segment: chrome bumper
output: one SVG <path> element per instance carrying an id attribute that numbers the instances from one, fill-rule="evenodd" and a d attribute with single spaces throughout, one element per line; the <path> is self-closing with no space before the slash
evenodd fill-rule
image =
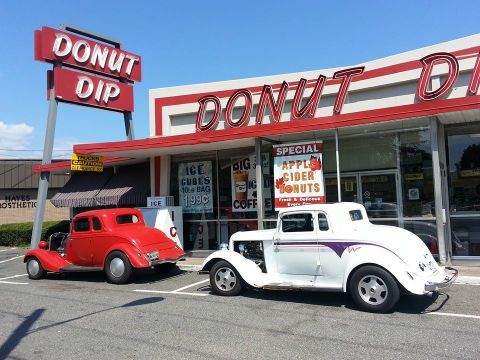
<path id="1" fill-rule="evenodd" d="M 175 263 L 185 258 L 185 255 L 180 255 L 179 257 L 170 259 L 165 259 L 149 260 L 149 266 L 153 267 L 154 266 L 166 263 Z"/>
<path id="2" fill-rule="evenodd" d="M 436 291 L 447 288 L 448 287 L 455 281 L 458 276 L 458 270 L 455 269 L 450 267 L 446 267 L 445 269 L 447 273 L 447 275 L 444 280 L 444 281 L 437 283 L 430 283 L 425 285 L 425 291 L 429 292 Z"/>

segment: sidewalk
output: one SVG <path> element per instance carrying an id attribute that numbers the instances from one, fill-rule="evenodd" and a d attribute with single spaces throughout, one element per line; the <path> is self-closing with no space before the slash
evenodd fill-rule
<path id="1" fill-rule="evenodd" d="M 467 284 L 471 284 L 480 285 L 480 266 L 459 266 L 453 265 L 452 267 L 459 271 L 459 275 L 456 281 L 458 283 Z M 203 254 L 194 253 L 191 257 L 188 253 L 186 259 L 177 263 L 177 264 L 182 270 L 191 271 L 196 271 L 200 270 L 202 264 L 205 259 L 211 252 Z"/>

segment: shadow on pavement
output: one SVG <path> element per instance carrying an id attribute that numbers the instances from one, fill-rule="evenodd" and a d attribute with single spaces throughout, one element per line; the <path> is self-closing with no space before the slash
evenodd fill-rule
<path id="1" fill-rule="evenodd" d="M 66 320 L 58 322 L 48 325 L 36 328 L 36 329 L 27 333 L 29 334 L 33 333 L 54 327 L 68 323 L 98 314 L 121 308 L 127 308 L 131 307 L 151 304 L 159 302 L 165 299 L 162 297 L 145 297 L 147 298 L 138 299 L 122 305 L 108 308 L 94 312 L 89 313 L 76 317 Z"/>
<path id="2" fill-rule="evenodd" d="M 9 355 L 17 346 L 21 342 L 24 337 L 28 335 L 30 329 L 35 322 L 41 317 L 45 310 L 43 307 L 34 311 L 28 316 L 24 319 L 22 323 L 16 328 L 8 338 L 0 347 L 0 360 L 6 359 Z"/>
<path id="3" fill-rule="evenodd" d="M 162 273 L 156 272 L 150 269 L 136 269 L 130 283 L 133 284 L 138 284 L 157 283 L 166 280 L 187 275 L 191 272 L 182 270 L 177 267 L 170 271 Z M 99 283 L 107 283 L 107 279 L 105 273 L 101 271 L 97 271 L 93 272 L 82 272 L 60 273 L 48 273 L 46 277 L 40 281 L 51 280 L 58 280 L 79 281 Z"/>
<path id="4" fill-rule="evenodd" d="M 324 306 L 339 308 L 343 307 L 351 310 L 360 311 L 349 295 L 344 293 L 292 290 L 264 290 L 248 289 L 242 292 L 240 296 L 261 300 L 299 303 L 304 304 Z M 414 295 L 402 295 L 398 304 L 390 313 L 420 314 L 438 311 L 442 308 L 449 299 L 449 295 L 444 293 L 433 293 L 435 294 L 422 296 Z M 204 286 L 197 291 L 211 291 L 210 286 Z"/>

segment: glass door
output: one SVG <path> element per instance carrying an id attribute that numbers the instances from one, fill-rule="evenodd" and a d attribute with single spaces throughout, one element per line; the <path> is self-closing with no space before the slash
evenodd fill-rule
<path id="1" fill-rule="evenodd" d="M 369 218 L 398 218 L 399 210 L 398 195 L 397 172 L 385 173 L 381 173 L 359 174 L 360 180 L 360 195 L 361 203 L 365 206 Z"/>
<path id="2" fill-rule="evenodd" d="M 347 175 L 345 176 L 341 176 L 341 198 L 342 202 L 358 202 L 357 175 Z M 326 201 L 329 203 L 338 202 L 338 198 L 337 177 L 326 177 L 325 183 Z"/>

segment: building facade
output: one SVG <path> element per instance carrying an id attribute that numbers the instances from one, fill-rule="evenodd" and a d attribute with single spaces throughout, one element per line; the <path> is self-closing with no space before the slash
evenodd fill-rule
<path id="1" fill-rule="evenodd" d="M 480 34 L 353 66 L 222 82 L 150 90 L 150 135 L 148 139 L 80 145 L 74 147 L 74 152 L 138 159 L 150 159 L 151 196 L 174 196 L 175 205 L 183 207 L 185 249 L 217 249 L 234 231 L 274 227 L 279 191 L 287 191 L 275 176 L 275 146 L 298 144 L 322 144 L 321 165 L 323 180 L 320 190 L 322 202 L 352 201 L 364 204 L 372 222 L 400 226 L 412 231 L 421 237 L 441 262 L 480 263 L 480 98 L 477 94 L 480 74 L 479 54 Z M 297 190 L 307 189 L 308 175 L 296 174 L 292 170 L 282 178 L 297 177 Z M 297 202 L 310 202 L 307 195 Z"/>
<path id="2" fill-rule="evenodd" d="M 37 203 L 37 195 L 39 175 L 32 171 L 32 166 L 41 164 L 41 160 L 7 159 L 2 159 L 0 162 L 0 225 L 13 223 L 32 222 L 35 214 Z M 47 199 L 51 199 L 53 195 L 63 187 L 70 177 L 70 175 L 64 172 L 51 174 L 51 187 L 48 192 Z M 69 220 L 69 209 L 60 209 L 56 208 L 48 202 L 45 213 L 45 221 Z"/>

